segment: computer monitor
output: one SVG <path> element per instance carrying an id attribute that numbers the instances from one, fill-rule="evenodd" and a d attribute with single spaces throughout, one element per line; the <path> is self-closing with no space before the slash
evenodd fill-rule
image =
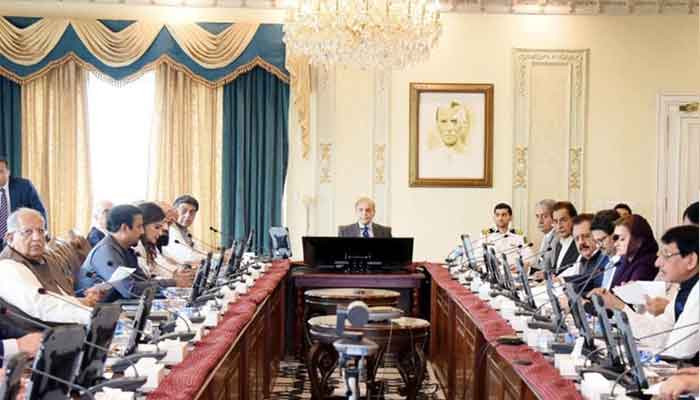
<path id="1" fill-rule="evenodd" d="M 617 344 L 614 338 L 612 327 L 609 320 L 607 310 L 604 305 L 604 301 L 600 295 L 593 295 L 591 299 L 598 317 L 599 324 L 605 341 L 607 352 L 607 365 L 603 365 L 607 368 L 615 370 L 622 371 L 623 367 L 622 359 L 621 359 Z"/>
<path id="2" fill-rule="evenodd" d="M 625 385 L 628 389 L 632 386 L 639 392 L 649 387 L 639 355 L 639 352 L 637 348 L 635 338 L 632 332 L 627 315 L 623 312 L 618 310 L 613 310 L 614 315 L 614 319 L 623 339 L 623 347 L 627 361 L 632 374 L 632 385 L 629 385 Z"/>
<path id="3" fill-rule="evenodd" d="M 202 290 L 204 286 L 204 281 L 206 278 L 205 273 L 206 275 L 206 270 L 205 266 L 208 261 L 207 260 L 203 260 L 195 275 L 193 282 L 192 287 L 190 294 L 189 304 L 193 304 L 201 294 Z"/>
<path id="4" fill-rule="evenodd" d="M 566 294 L 568 298 L 570 310 L 575 324 L 578 329 L 580 334 L 584 339 L 584 349 L 591 351 L 595 348 L 593 333 L 589 324 L 586 318 L 586 314 L 581 303 L 581 298 L 575 290 L 573 284 L 567 282 L 566 287 Z"/>
<path id="5" fill-rule="evenodd" d="M 559 327 L 555 330 L 559 331 L 563 325 L 563 314 L 557 297 L 554 293 L 554 289 L 551 272 L 545 271 L 545 283 L 546 291 L 550 304 L 552 308 L 552 314 L 553 318 L 552 321 L 555 327 Z"/>
<path id="6" fill-rule="evenodd" d="M 332 237 L 316 237 L 306 236 L 302 238 L 304 254 L 304 263 L 310 266 L 324 270 L 340 270 L 352 272 L 374 272 L 400 270 L 412 263 L 413 238 L 364 238 Z"/>
<path id="7" fill-rule="evenodd" d="M 142 331 L 144 330 L 151 308 L 155 293 L 155 288 L 149 287 L 143 291 L 132 325 L 132 330 L 131 330 L 127 346 L 124 353 L 125 356 L 133 354 L 136 350 L 139 343 L 140 343 L 142 336 Z"/>
<path id="8" fill-rule="evenodd" d="M 27 389 L 27 399 L 67 399 L 72 387 L 44 374 L 50 375 L 66 382 L 73 382 L 79 367 L 80 355 L 86 336 L 84 326 L 71 324 L 55 327 L 46 331 L 38 353 L 34 361 L 32 374 Z"/>
<path id="9" fill-rule="evenodd" d="M 464 256 L 467 261 L 467 263 L 471 269 L 475 269 L 477 262 L 472 242 L 469 234 L 461 234 L 461 238 L 464 254 Z"/>
<path id="10" fill-rule="evenodd" d="M 20 352 L 11 357 L 5 358 L 3 364 L 4 364 L 5 376 L 0 379 L 0 400 L 15 400 L 20 390 L 21 384 L 21 379 L 25 368 L 28 364 L 28 359 L 26 355 Z"/>
<path id="11" fill-rule="evenodd" d="M 488 251 L 489 255 L 489 260 L 495 279 L 496 283 L 503 288 L 506 288 L 505 278 L 502 274 L 498 264 L 498 260 L 496 255 L 495 248 L 491 246 Z"/>
<path id="12" fill-rule="evenodd" d="M 528 281 L 528 277 L 525 271 L 523 260 L 520 254 L 516 259 L 516 268 L 518 272 L 520 282 L 524 293 L 525 301 L 526 305 L 532 309 L 536 309 L 537 307 Z"/>
<path id="13" fill-rule="evenodd" d="M 110 347 L 121 311 L 121 307 L 117 304 L 103 303 L 105 304 L 97 304 L 93 309 L 90 322 L 87 328 L 87 332 L 86 341 L 106 349 Z M 76 384 L 86 387 L 90 387 L 96 384 L 99 379 L 103 376 L 105 361 L 108 355 L 106 351 L 86 343 L 83 347 L 83 354 L 81 364 L 80 371 L 76 380 Z"/>
<path id="14" fill-rule="evenodd" d="M 272 246 L 273 258 L 278 259 L 288 259 L 292 257 L 292 252 L 291 245 L 289 239 L 289 231 L 287 227 L 271 227 L 269 230 Z"/>
<path id="15" fill-rule="evenodd" d="M 205 280 L 205 289 L 209 289 L 215 286 L 219 278 L 224 261 L 225 256 L 226 248 L 222 247 L 219 252 L 218 260 L 215 261 L 216 265 L 212 270 L 209 277 Z"/>
<path id="16" fill-rule="evenodd" d="M 514 291 L 515 287 L 513 278 L 509 263 L 507 257 L 506 253 L 501 253 L 501 264 L 504 280 L 504 284 L 506 289 L 513 292 L 517 297 L 517 292 Z"/>

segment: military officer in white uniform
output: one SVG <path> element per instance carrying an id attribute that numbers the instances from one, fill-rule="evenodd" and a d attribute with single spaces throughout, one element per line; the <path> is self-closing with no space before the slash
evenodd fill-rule
<path id="1" fill-rule="evenodd" d="M 507 252 L 507 259 L 510 265 L 513 266 L 518 255 L 522 255 L 524 262 L 529 265 L 532 252 L 521 230 L 509 227 L 512 219 L 512 209 L 507 203 L 498 203 L 494 208 L 494 220 L 495 226 L 482 230 L 481 240 L 494 247 L 500 262 L 500 253 Z M 520 245 L 521 249 L 517 249 Z"/>

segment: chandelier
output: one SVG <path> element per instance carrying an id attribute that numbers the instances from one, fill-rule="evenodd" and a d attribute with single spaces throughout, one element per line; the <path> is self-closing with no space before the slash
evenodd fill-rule
<path id="1" fill-rule="evenodd" d="M 372 68 L 385 69 L 400 69 L 427 59 L 431 50 L 436 44 L 441 32 L 438 0 L 430 4 L 425 0 L 293 0 L 297 3 L 290 8 L 284 24 L 284 41 L 290 54 L 305 56 L 314 64 L 319 65 L 342 64 L 356 66 L 366 69 Z"/>

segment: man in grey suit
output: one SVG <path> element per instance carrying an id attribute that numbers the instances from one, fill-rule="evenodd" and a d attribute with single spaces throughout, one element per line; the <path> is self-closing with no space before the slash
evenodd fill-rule
<path id="1" fill-rule="evenodd" d="M 350 225 L 338 226 L 338 237 L 353 237 L 376 238 L 392 238 L 391 227 L 383 226 L 373 222 L 376 210 L 374 201 L 366 197 L 360 197 L 355 203 L 355 210 L 358 218 L 358 222 Z"/>
<path id="2" fill-rule="evenodd" d="M 553 257 L 555 248 L 558 241 L 558 237 L 553 225 L 553 208 L 557 201 L 550 199 L 543 199 L 537 203 L 535 209 L 537 221 L 537 227 L 544 235 L 539 248 L 538 252 L 540 255 L 535 265 L 539 269 L 548 268 L 554 264 Z"/>

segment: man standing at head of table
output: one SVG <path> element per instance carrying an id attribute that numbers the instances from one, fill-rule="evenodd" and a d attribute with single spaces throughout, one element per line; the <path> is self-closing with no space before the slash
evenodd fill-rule
<path id="1" fill-rule="evenodd" d="M 373 200 L 367 197 L 360 197 L 355 203 L 355 211 L 358 219 L 357 223 L 338 227 L 338 236 L 343 237 L 383 238 L 392 238 L 391 227 L 383 226 L 373 222 L 376 210 L 375 204 Z"/>

